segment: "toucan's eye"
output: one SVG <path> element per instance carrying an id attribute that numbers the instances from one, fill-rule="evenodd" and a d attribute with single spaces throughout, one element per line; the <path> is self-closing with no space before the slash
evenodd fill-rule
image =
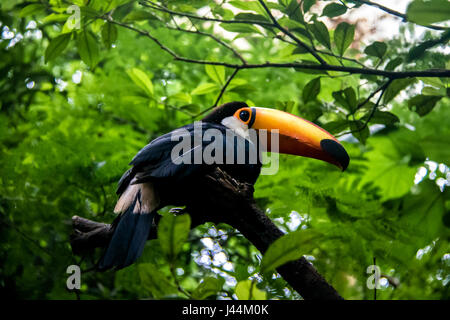
<path id="1" fill-rule="evenodd" d="M 245 110 L 244 110 L 239 113 L 239 117 L 243 122 L 247 122 L 249 120 L 250 116 L 250 115 L 249 111 Z"/>

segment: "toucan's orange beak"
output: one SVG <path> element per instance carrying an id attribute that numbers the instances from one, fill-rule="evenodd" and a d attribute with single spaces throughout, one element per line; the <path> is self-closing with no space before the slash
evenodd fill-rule
<path id="1" fill-rule="evenodd" d="M 272 139 L 268 138 L 266 143 L 267 151 L 289 154 L 319 159 L 328 162 L 337 166 L 343 171 L 348 167 L 349 161 L 349 157 L 346 151 L 339 141 L 328 132 L 311 122 L 283 111 L 274 109 L 253 107 L 251 108 L 243 108 L 237 111 L 234 116 L 246 124 L 250 128 L 258 130 L 266 130 L 272 134 L 278 133 L 279 137 L 278 142 L 278 148 L 271 143 Z M 246 111 L 250 113 L 249 117 L 242 118 L 242 111 Z"/>

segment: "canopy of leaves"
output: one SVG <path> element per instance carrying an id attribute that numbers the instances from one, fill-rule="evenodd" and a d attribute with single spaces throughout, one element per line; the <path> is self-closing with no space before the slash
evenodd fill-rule
<path id="1" fill-rule="evenodd" d="M 354 41 L 359 27 L 346 19 L 346 14 L 358 9 L 360 1 L 182 1 L 92 1 L 11 1 L 0 3 L 0 155 L 0 288 L 11 297 L 30 299 L 119 299 L 148 298 L 301 299 L 279 275 L 273 276 L 280 264 L 305 255 L 345 299 L 371 299 L 374 293 L 366 286 L 367 268 L 375 258 L 382 274 L 378 299 L 448 299 L 450 274 L 450 215 L 449 170 L 450 106 L 448 80 L 443 74 L 449 65 L 446 22 L 449 18 L 447 1 L 411 1 L 399 32 L 388 39 Z M 254 189 L 258 205 L 288 234 L 274 243 L 263 257 L 239 232 L 226 225 L 205 224 L 190 230 L 189 216 L 173 216 L 164 208 L 158 238 L 148 242 L 138 263 L 117 272 L 83 273 L 79 293 L 66 290 L 67 266 L 78 263 L 84 270 L 92 267 L 100 255 L 99 251 L 79 257 L 73 255 L 69 244 L 70 218 L 75 215 L 109 223 L 114 219 L 115 187 L 131 158 L 151 139 L 197 119 L 214 105 L 235 100 L 245 101 L 251 105 L 281 109 L 315 122 L 337 136 L 351 155 L 350 167 L 343 173 L 326 163 L 315 160 L 281 155 L 279 173 L 260 177 Z M 430 27 L 418 34 L 415 23 Z M 441 72 L 437 77 L 420 71 Z"/>

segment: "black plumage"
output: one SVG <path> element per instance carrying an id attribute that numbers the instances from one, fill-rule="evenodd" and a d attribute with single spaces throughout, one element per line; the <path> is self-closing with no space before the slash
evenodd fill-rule
<path id="1" fill-rule="evenodd" d="M 103 270 L 113 268 L 120 269 L 133 263 L 141 254 L 151 228 L 156 211 L 164 206 L 182 204 L 186 188 L 192 188 L 199 175 L 203 175 L 219 167 L 233 176 L 237 176 L 243 181 L 253 184 L 260 174 L 261 166 L 257 142 L 242 136 L 231 130 L 220 122 L 223 118 L 232 116 L 236 110 L 246 106 L 246 104 L 237 102 L 224 105 L 214 110 L 200 122 L 184 126 L 161 136 L 152 141 L 137 153 L 130 163 L 132 167 L 124 173 L 118 184 L 117 193 L 120 197 L 115 211 L 120 214 L 111 225 L 114 230 L 111 240 L 98 264 L 98 269 Z M 180 140 L 181 135 L 190 142 L 190 148 L 183 153 L 185 161 L 190 159 L 190 163 L 174 163 L 172 152 Z M 201 163 L 195 163 L 195 152 L 203 153 L 213 142 L 217 148 L 210 154 L 215 157 L 215 152 L 223 151 L 221 156 L 216 157 L 217 162 L 208 164 L 202 159 Z M 219 134 L 208 139 L 203 139 L 203 135 L 206 131 L 212 129 Z M 148 201 L 145 205 L 139 203 L 143 201 Z"/>

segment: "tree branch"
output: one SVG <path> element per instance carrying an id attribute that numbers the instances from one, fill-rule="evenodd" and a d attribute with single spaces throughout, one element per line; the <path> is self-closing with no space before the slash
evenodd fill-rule
<path id="1" fill-rule="evenodd" d="M 241 68 L 236 68 L 232 74 L 230 76 L 222 88 L 215 102 L 211 108 L 210 109 L 214 108 L 215 107 L 219 104 L 220 100 L 225 92 L 227 88 L 240 69 Z M 202 114 L 208 111 L 206 110 L 202 112 Z"/>
<path id="2" fill-rule="evenodd" d="M 388 81 L 376 90 L 369 95 L 369 97 L 358 105 L 355 112 L 358 110 L 368 102 L 369 102 L 372 97 L 377 93 L 381 91 L 381 92 L 375 104 L 372 108 L 370 113 L 368 117 L 361 127 L 356 130 L 344 132 L 338 135 L 336 135 L 336 137 L 340 137 L 346 134 L 351 134 L 362 131 L 363 130 L 367 127 L 370 121 L 374 115 L 376 110 L 377 110 L 382 98 L 382 97 L 389 86 L 392 83 L 393 79 L 389 79 Z"/>
<path id="3" fill-rule="evenodd" d="M 225 20 L 221 19 L 204 17 L 191 14 L 187 13 L 174 11 L 150 1 L 142 1 L 139 2 L 142 6 L 174 15 L 190 18 L 198 20 L 223 23 L 234 24 L 252 24 L 259 25 L 263 27 L 271 27 L 275 26 L 272 23 L 254 20 Z"/>
<path id="4" fill-rule="evenodd" d="M 226 20 L 214 18 L 202 17 L 187 13 L 174 11 L 150 1 L 143 1 L 139 3 L 146 7 L 156 10 L 168 13 L 174 15 L 186 17 L 192 19 L 214 22 L 233 24 L 237 23 L 242 24 L 252 24 L 261 26 L 267 28 L 276 28 L 288 36 L 298 44 L 301 47 L 308 51 L 312 55 L 322 64 L 326 64 L 326 62 L 311 48 L 303 42 L 297 37 L 289 31 L 280 25 L 274 17 L 263 1 L 259 1 L 269 16 L 273 23 L 263 22 L 265 21 L 241 20 Z"/>
<path id="5" fill-rule="evenodd" d="M 204 36 L 209 37 L 232 52 L 243 64 L 246 64 L 247 62 L 237 50 L 236 50 L 231 46 L 219 38 L 212 34 L 211 34 L 197 30 L 192 30 L 184 29 L 178 26 L 174 28 L 175 27 L 165 26 L 169 29 L 178 31 L 183 32 L 201 35 Z"/>
<path id="6" fill-rule="evenodd" d="M 303 42 L 297 37 L 285 28 L 281 26 L 272 14 L 269 8 L 268 8 L 263 0 L 258 0 L 258 1 L 264 9 L 269 16 L 273 23 L 274 28 L 275 27 L 285 34 L 297 43 L 297 45 L 305 49 L 306 50 L 318 60 L 321 65 L 325 65 L 327 64 L 318 54 L 313 48 L 311 48 Z"/>
<path id="7" fill-rule="evenodd" d="M 186 209 L 191 215 L 192 227 L 208 222 L 219 223 L 226 223 L 239 230 L 262 254 L 277 239 L 283 236 L 283 232 L 257 207 L 253 198 L 253 185 L 239 182 L 217 167 L 213 172 L 198 179 L 195 186 L 186 191 L 185 198 Z M 280 274 L 288 283 L 295 290 L 305 299 L 321 299 L 338 300 L 343 299 L 335 290 L 303 256 L 302 258 L 287 263 L 277 269 Z M 78 245 L 82 244 L 82 249 L 107 246 L 104 240 L 111 236 L 111 230 L 109 225 L 95 222 L 74 216 L 72 225 L 77 232 L 75 236 L 72 236 L 71 243 L 74 252 L 80 252 Z M 83 240 L 78 242 L 77 237 Z"/>
<path id="8" fill-rule="evenodd" d="M 366 0 L 352 0 L 356 3 L 364 4 L 367 5 L 375 7 L 385 12 L 400 18 L 405 22 L 410 22 L 405 14 L 399 12 L 384 6 L 380 4 L 376 3 Z M 422 26 L 424 27 L 436 30 L 446 30 L 449 28 L 433 25 L 425 25 L 427 26 Z"/>
<path id="9" fill-rule="evenodd" d="M 136 32 L 151 39 L 153 41 L 163 50 L 170 54 L 175 60 L 189 63 L 205 65 L 218 65 L 234 69 L 276 68 L 290 68 L 314 70 L 333 71 L 347 72 L 353 74 L 361 74 L 381 76 L 391 79 L 395 79 L 415 77 L 450 77 L 450 70 L 434 69 L 419 71 L 390 71 L 367 68 L 362 68 L 324 64 L 315 64 L 299 63 L 295 62 L 291 63 L 274 63 L 268 62 L 260 64 L 236 64 L 224 62 L 193 59 L 180 56 L 171 49 L 163 44 L 155 37 L 147 31 L 138 29 L 130 25 L 114 20 L 110 17 L 101 17 L 109 22 Z"/>
<path id="10" fill-rule="evenodd" d="M 211 110 L 217 106 L 219 104 L 220 100 L 228 87 L 232 80 L 236 75 L 241 68 L 236 68 L 234 71 L 227 80 L 227 81 L 222 88 L 214 104 L 210 107 L 204 110 L 203 110 L 191 118 L 195 118 Z"/>
<path id="11" fill-rule="evenodd" d="M 314 70 L 332 71 L 347 72 L 353 74 L 360 74 L 382 76 L 391 79 L 395 79 L 415 77 L 450 77 L 450 70 L 440 69 L 432 69 L 421 71 L 390 71 L 367 68 L 362 68 L 343 66 L 314 64 L 300 63 L 295 62 L 289 63 L 273 63 L 269 62 L 258 64 L 236 64 L 224 62 L 193 59 L 180 56 L 172 50 L 163 44 L 155 37 L 147 31 L 138 29 L 130 25 L 120 22 L 119 22 L 107 17 L 102 17 L 109 22 L 136 32 L 151 39 L 153 41 L 163 50 L 170 54 L 175 60 L 189 63 L 205 65 L 217 65 L 235 69 L 246 69 L 269 68 L 290 68 Z"/>

